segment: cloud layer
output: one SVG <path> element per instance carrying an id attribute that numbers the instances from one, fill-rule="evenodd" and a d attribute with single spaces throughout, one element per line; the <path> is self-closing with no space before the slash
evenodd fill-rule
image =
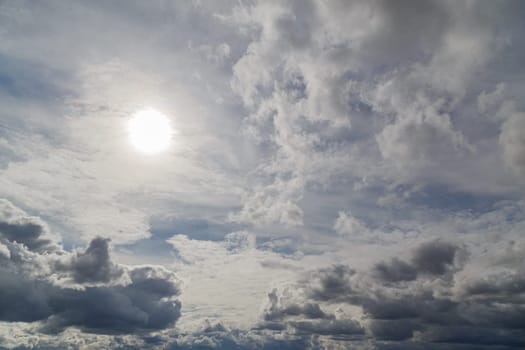
<path id="1" fill-rule="evenodd" d="M 110 3 L 56 2 L 0 1 L 0 199 L 0 261 L 0 348 L 66 349 L 515 349 L 524 348 L 525 181 L 524 22 L 525 5 L 522 1 L 295 0 L 287 1 L 114 1 Z M 146 157 L 132 149 L 125 129 L 131 115 L 151 107 L 167 115 L 174 130 L 168 151 Z"/>

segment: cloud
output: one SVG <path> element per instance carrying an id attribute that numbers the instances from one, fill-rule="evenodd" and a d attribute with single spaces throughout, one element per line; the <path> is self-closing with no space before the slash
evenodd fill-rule
<path id="1" fill-rule="evenodd" d="M 463 153 L 471 151 L 473 147 L 468 144 L 461 132 L 454 129 L 448 114 L 439 114 L 438 109 L 443 108 L 442 101 L 438 101 L 436 105 L 421 96 L 422 101 L 418 101 L 399 112 L 400 116 L 398 123 L 386 126 L 376 138 L 382 155 L 385 159 L 392 160 L 400 167 L 429 168 L 446 161 L 446 157 L 459 157 Z"/>
<path id="2" fill-rule="evenodd" d="M 122 268 L 113 263 L 110 258 L 109 247 L 109 240 L 99 237 L 92 239 L 84 253 L 78 253 L 68 262 L 64 264 L 57 263 L 57 268 L 60 270 L 65 270 L 71 273 L 73 281 L 80 284 L 85 283 L 110 282 L 124 274 Z"/>
<path id="3" fill-rule="evenodd" d="M 392 322 L 383 320 L 374 320 L 371 324 L 370 330 L 374 337 L 379 340 L 397 341 L 401 341 L 409 339 L 413 336 L 413 332 L 419 328 L 418 324 L 410 320 L 396 320 L 396 322 Z"/>
<path id="4" fill-rule="evenodd" d="M 51 239 L 48 227 L 43 221 L 36 217 L 29 216 L 21 210 L 5 199 L 0 199 L 0 236 L 9 241 L 19 243 L 23 245 L 28 249 L 32 251 L 41 252 L 51 251 L 56 248 Z"/>
<path id="5" fill-rule="evenodd" d="M 524 299 L 519 296 L 523 292 L 522 279 L 517 272 L 471 278 L 469 283 L 462 282 L 456 287 L 448 274 L 457 275 L 465 262 L 461 252 L 465 249 L 443 241 L 429 241 L 421 244 L 414 249 L 412 259 L 408 262 L 395 258 L 388 262 L 377 263 L 371 269 L 357 272 L 346 266 L 338 265 L 311 272 L 307 278 L 300 279 L 295 285 L 289 285 L 280 291 L 275 289 L 269 294 L 270 306 L 261 318 L 268 321 L 269 309 L 276 315 L 267 326 L 277 330 L 279 324 L 298 326 L 297 332 L 307 328 L 306 334 L 328 335 L 334 338 L 345 332 L 354 335 L 356 344 L 365 341 L 364 334 L 368 334 L 377 341 L 378 349 L 389 349 L 388 344 L 397 344 L 401 347 L 408 346 L 414 341 L 424 341 L 429 347 L 454 347 L 456 343 L 474 346 L 507 346 L 511 348 L 521 348 L 525 339 L 523 320 Z M 314 309 L 323 311 L 310 314 L 297 305 L 312 305 L 315 300 Z M 303 321 L 289 321 L 298 315 L 302 316 Z M 340 332 L 333 324 L 343 325 Z M 339 313 L 333 314 L 326 311 L 335 309 Z"/>
<path id="6" fill-rule="evenodd" d="M 269 203 L 293 203 L 306 216 L 300 200 L 314 188 L 333 188 L 339 181 L 349 183 L 361 179 L 375 189 L 390 183 L 401 183 L 424 187 L 433 184 L 444 184 L 460 191 L 508 193 L 509 187 L 521 186 L 517 179 L 510 180 L 502 167 L 501 155 L 497 153 L 498 137 L 492 132 L 494 119 L 486 108 L 509 95 L 509 91 L 499 79 L 493 84 L 481 77 L 498 76 L 504 64 L 499 56 L 518 35 L 519 19 L 512 14 L 517 3 L 473 5 L 425 1 L 417 4 L 380 2 L 369 3 L 357 1 L 347 5 L 340 2 L 239 5 L 228 19 L 250 33 L 254 39 L 233 67 L 232 87 L 241 97 L 250 115 L 245 121 L 245 131 L 273 151 L 257 172 L 266 186 L 255 190 L 243 200 L 242 216 L 249 222 L 285 223 L 273 210 L 282 206 L 261 205 L 267 197 Z M 276 184 L 287 182 L 295 191 L 281 191 L 279 198 L 269 195 Z M 477 120 L 472 110 L 480 106 L 483 111 Z M 483 123 L 477 132 L 468 127 L 474 123 Z M 487 12 L 498 14 L 486 21 Z M 494 91 L 494 95 L 482 95 L 481 91 Z M 343 191 L 348 195 L 355 194 L 348 187 Z M 509 23 L 502 32 L 500 23 Z M 258 214 L 249 218 L 248 211 Z"/>
<path id="7" fill-rule="evenodd" d="M 512 273 L 507 272 L 496 275 L 490 275 L 483 279 L 472 282 L 466 285 L 464 292 L 468 295 L 472 296 L 481 295 L 491 295 L 502 299 L 507 297 L 507 300 L 512 300 L 512 296 L 522 294 L 525 290 L 525 279 L 518 273 Z"/>
<path id="8" fill-rule="evenodd" d="M 397 258 L 393 258 L 388 262 L 383 262 L 377 263 L 374 267 L 374 274 L 381 280 L 388 282 L 412 281 L 422 276 L 437 277 L 444 278 L 445 273 L 460 269 L 465 257 L 460 248 L 448 242 L 433 241 L 422 244 L 414 250 L 412 258 L 410 262 L 406 262 Z"/>
<path id="9" fill-rule="evenodd" d="M 352 335 L 350 336 L 360 335 L 364 334 L 364 330 L 359 323 L 353 320 L 331 320 L 326 322 L 318 321 L 309 322 L 305 321 L 301 321 L 291 322 L 291 324 L 295 329 L 298 334 L 314 334 L 335 336 L 339 336 Z"/>
<path id="10" fill-rule="evenodd" d="M 181 303 L 176 299 L 180 292 L 178 281 L 174 273 L 158 266 L 149 266 L 127 267 L 113 263 L 109 254 L 108 240 L 101 238 L 93 239 L 84 253 L 73 254 L 64 251 L 56 242 L 44 239 L 47 232 L 43 229 L 44 225 L 39 219 L 28 215 L 7 201 L 3 201 L 1 210 L 0 241 L 7 253 L 2 255 L 2 266 L 0 270 L 0 279 L 3 287 L 0 293 L 0 320 L 10 322 L 38 322 L 40 331 L 46 333 L 59 333 L 70 327 L 75 327 L 85 332 L 100 334 L 107 334 L 154 331 L 173 326 L 180 316 Z M 82 285 L 96 283 L 96 286 L 69 286 L 61 280 L 63 272 L 71 276 L 72 282 Z M 123 274 L 127 275 L 124 283 L 116 280 Z"/>
<path id="11" fill-rule="evenodd" d="M 300 262 L 292 257 L 261 247 L 258 238 L 253 232 L 243 231 L 228 233 L 222 241 L 215 241 L 192 239 L 184 235 L 176 235 L 167 241 L 176 251 L 172 266 L 184 283 L 184 290 L 180 297 L 186 311 L 177 326 L 185 332 L 195 331 L 196 326 L 205 318 L 219 321 L 228 328 L 236 329 L 249 327 L 257 321 L 262 302 L 266 297 L 268 288 L 274 283 L 293 278 L 301 268 Z M 214 315 L 207 315 L 210 309 L 222 310 Z M 274 318 L 280 312 L 277 307 Z M 268 267 L 268 261 L 274 262 Z M 210 290 L 214 291 L 210 297 Z M 204 309 L 201 305 L 207 305 Z"/>
<path id="12" fill-rule="evenodd" d="M 356 236 L 365 235 L 369 232 L 369 228 L 363 223 L 352 215 L 351 213 L 343 212 L 339 212 L 338 217 L 335 222 L 334 227 L 337 233 L 341 235 Z"/>
<path id="13" fill-rule="evenodd" d="M 315 300 L 327 301 L 330 300 L 338 300 L 341 298 L 346 298 L 352 291 L 351 278 L 355 275 L 355 271 L 347 266 L 343 265 L 336 265 L 332 267 L 320 270 L 312 276 L 312 283 L 310 284 L 309 295 Z"/>
<path id="14" fill-rule="evenodd" d="M 300 178 L 295 181 L 287 182 L 281 181 L 277 181 L 272 185 L 253 193 L 246 194 L 246 199 L 240 212 L 236 213 L 230 213 L 229 219 L 234 222 L 249 223 L 255 225 L 267 225 L 277 223 L 289 226 L 301 226 L 303 222 L 303 210 L 295 203 L 299 199 L 297 196 L 297 190 L 301 185 Z M 294 198 L 294 202 L 289 198 Z"/>
<path id="15" fill-rule="evenodd" d="M 233 28 L 220 24 L 215 15 L 231 5 L 226 1 L 221 5 L 199 6 L 193 3 L 165 6 L 159 3 L 144 6 L 138 3 L 128 4 L 130 10 L 122 12 L 120 6 L 71 4 L 67 9 L 59 5 L 42 6 L 37 10 L 47 14 L 35 21 L 27 3 L 1 5 L 6 17 L 0 30 L 3 40 L 10 43 L 0 54 L 2 65 L 0 75 L 14 82 L 16 95 L 6 90 L 3 77 L 0 83 L 0 98 L 2 102 L 0 136 L 1 196 L 27 205 L 29 209 L 47 218 L 53 232 L 64 232 L 64 241 L 81 244 L 101 234 L 109 236 L 114 244 L 135 241 L 149 236 L 148 227 L 149 215 L 166 214 L 166 203 L 171 201 L 192 202 L 198 206 L 226 215 L 238 201 L 239 185 L 231 174 L 244 170 L 243 157 L 231 152 L 241 141 L 237 129 L 238 116 L 233 111 L 231 93 L 226 75 L 244 40 L 239 39 Z M 157 108 L 172 119 L 177 129 L 177 148 L 161 157 L 162 161 L 152 163 L 130 151 L 125 128 L 126 119 L 140 108 Z M 200 52 L 190 48 L 208 46 L 212 48 L 213 64 Z M 39 55 L 50 47 L 40 41 L 54 42 L 50 55 Z M 138 173 L 132 170 L 147 164 L 151 171 Z M 192 210 L 184 204 L 177 214 L 186 215 Z M 162 53 L 162 64 L 151 56 L 153 52 Z M 254 148 L 246 141 L 243 147 L 249 154 Z M 150 30 L 155 30 L 159 40 L 151 40 Z M 166 15 L 178 17 L 175 21 L 164 22 Z M 74 23 L 78 30 L 74 32 L 65 29 Z M 214 205 L 210 201 L 214 191 L 218 196 Z M 204 183 L 210 186 L 209 191 L 200 192 Z M 223 100 L 224 106 L 216 109 L 218 100 Z M 172 69 L 172 64 L 189 69 Z M 19 24 L 27 30 L 20 33 Z M 163 176 L 167 170 L 172 176 Z M 209 134 L 210 127 L 216 131 Z"/>
<path id="16" fill-rule="evenodd" d="M 405 281 L 409 281 L 417 279 L 417 269 L 410 264 L 397 258 L 393 258 L 390 262 L 387 263 L 383 262 L 379 263 L 374 267 L 374 271 L 378 277 L 382 280 L 390 282 Z"/>
<path id="17" fill-rule="evenodd" d="M 0 203 L 0 285 L 0 346 L 11 348 L 158 348 L 423 349 L 523 349 L 523 232 L 525 228 L 523 113 L 523 3 L 519 1 L 328 1 L 292 0 L 287 2 L 218 0 L 211 2 L 118 1 L 113 3 L 33 3 L 22 1 L 0 3 L 0 196 L 10 199 Z M 131 150 L 125 131 L 126 120 L 137 110 L 152 107 L 167 115 L 176 131 L 169 152 L 145 158 Z M 146 265 L 155 261 L 166 267 Z"/>
<path id="18" fill-rule="evenodd" d="M 458 247 L 446 242 L 435 241 L 421 245 L 415 252 L 412 262 L 420 272 L 435 275 L 442 275 L 446 272 L 448 268 L 452 266 L 458 250 Z"/>
<path id="19" fill-rule="evenodd" d="M 131 283 L 125 286 L 103 287 L 88 287 L 81 291 L 70 289 L 65 289 L 54 291 L 47 297 L 52 308 L 52 312 L 44 322 L 42 328 L 44 332 L 59 332 L 68 327 L 78 327 L 86 332 L 103 333 L 126 333 L 158 330 L 172 327 L 180 316 L 181 303 L 171 299 L 179 294 L 178 287 L 170 279 L 174 276 L 150 267 L 132 269 L 130 273 Z"/>
<path id="20" fill-rule="evenodd" d="M 321 310 L 319 305 L 314 303 L 308 303 L 304 305 L 290 304 L 292 305 L 286 305 L 282 297 L 280 299 L 277 294 L 277 290 L 275 289 L 267 295 L 270 303 L 264 314 L 264 319 L 267 321 L 272 321 L 279 320 L 291 316 L 301 316 L 308 319 L 330 319 L 334 316 L 328 315 Z"/>
<path id="21" fill-rule="evenodd" d="M 499 139 L 503 151 L 503 155 L 505 163 L 517 176 L 521 176 L 525 175 L 525 134 L 523 131 L 525 128 L 525 113 L 514 112 L 503 124 L 501 133 Z"/>

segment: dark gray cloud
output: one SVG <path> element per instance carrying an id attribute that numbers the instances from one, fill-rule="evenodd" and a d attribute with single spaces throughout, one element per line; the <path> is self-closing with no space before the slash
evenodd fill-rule
<path id="1" fill-rule="evenodd" d="M 313 334 L 334 336 L 355 335 L 363 335 L 365 331 L 363 327 L 356 321 L 352 320 L 337 320 L 333 319 L 328 321 L 307 321 L 303 320 L 299 321 L 291 321 L 290 325 L 295 328 L 295 332 L 298 334 L 302 334 L 309 335 Z"/>
<path id="2" fill-rule="evenodd" d="M 264 321 L 260 326 L 261 329 L 266 329 L 276 331 L 283 331 L 287 329 L 293 329 L 293 335 L 301 337 L 310 337 L 311 334 L 330 336 L 350 337 L 363 335 L 365 331 L 360 323 L 351 319 L 339 319 L 333 314 L 322 309 L 319 303 L 309 302 L 303 302 L 295 298 L 292 290 L 288 290 L 281 294 L 275 289 L 268 294 L 268 305 L 265 309 L 262 316 Z M 341 266 L 334 266 L 335 274 L 330 276 L 331 283 L 325 279 L 328 288 L 333 287 L 332 283 L 338 278 L 343 278 L 344 274 L 353 272 L 347 271 Z M 317 298 L 322 297 L 325 301 L 328 295 L 327 293 L 314 294 L 312 298 Z M 332 297 L 336 292 L 343 292 L 339 287 L 330 291 Z M 320 272 L 327 273 L 327 269 Z"/>
<path id="3" fill-rule="evenodd" d="M 450 243 L 435 241 L 436 242 L 427 243 L 420 246 L 415 252 L 412 261 L 413 265 L 422 273 L 427 273 L 433 275 L 443 275 L 453 264 L 458 248 Z"/>
<path id="4" fill-rule="evenodd" d="M 10 227 L 0 233 L 0 244 L 8 250 L 1 256 L 0 279 L 0 320 L 8 322 L 38 322 L 40 331 L 46 333 L 58 333 L 69 327 L 74 327 L 86 332 L 101 334 L 144 332 L 163 329 L 173 326 L 180 316 L 181 303 L 176 299 L 180 292 L 177 279 L 173 272 L 160 267 L 146 266 L 129 268 L 112 263 L 107 239 L 96 238 L 91 241 L 85 252 L 73 254 L 58 249 L 59 245 L 52 241 L 43 239 L 45 231 L 40 220 L 28 216 L 22 211 L 5 201 L 0 216 L 2 220 L 0 227 Z M 78 287 L 61 282 L 63 273 L 71 277 L 72 282 L 80 284 L 96 282 L 96 286 Z M 116 281 L 122 274 L 126 274 L 128 281 Z M 44 248 L 55 247 L 51 253 Z M 67 264 L 61 261 L 67 259 Z"/>
<path id="5" fill-rule="evenodd" d="M 273 321 L 280 320 L 292 316 L 300 316 L 309 319 L 333 319 L 332 315 L 327 314 L 321 310 L 319 304 L 313 303 L 307 303 L 303 305 L 295 304 L 285 304 L 283 300 L 277 295 L 277 290 L 274 290 L 267 295 L 270 303 L 264 314 L 264 319 L 267 321 Z"/>
<path id="6" fill-rule="evenodd" d="M 412 338 L 414 330 L 421 328 L 419 324 L 409 319 L 401 319 L 394 322 L 382 320 L 376 320 L 372 321 L 370 328 L 371 332 L 375 338 L 379 340 L 400 341 Z"/>
<path id="7" fill-rule="evenodd" d="M 32 281 L 9 269 L 2 267 L 0 270 L 0 279 L 2 287 L 0 290 L 0 320 L 10 322 L 31 322 L 45 319 L 52 314 L 52 310 L 48 303 L 48 297 L 50 289 L 54 289 L 48 284 L 41 281 Z"/>
<path id="8" fill-rule="evenodd" d="M 40 238 L 43 230 L 42 226 L 36 223 L 13 224 L 11 223 L 2 222 L 0 225 L 0 234 L 9 240 L 25 245 L 28 249 L 33 250 L 43 250 L 47 248 L 52 241 Z"/>
<path id="9" fill-rule="evenodd" d="M 68 271 L 72 276 L 75 283 L 86 283 L 109 282 L 121 276 L 124 270 L 112 262 L 110 258 L 109 245 L 109 239 L 98 237 L 96 238 L 92 239 L 84 253 L 78 253 L 67 263 L 57 263 L 56 269 Z"/>
<path id="10" fill-rule="evenodd" d="M 389 282 L 408 281 L 412 281 L 421 276 L 428 275 L 432 277 L 441 276 L 451 271 L 455 268 L 459 268 L 464 254 L 459 254 L 462 249 L 450 243 L 437 241 L 433 241 L 421 245 L 413 251 L 413 256 L 409 263 L 394 257 L 388 262 L 381 262 L 375 265 L 374 270 L 375 275 L 380 279 Z"/>
<path id="11" fill-rule="evenodd" d="M 181 337 L 176 342 L 172 342 L 167 345 L 163 345 L 165 349 L 172 350 L 241 350 L 245 349 L 272 350 L 301 350 L 308 349 L 310 345 L 309 341 L 303 338 L 285 339 L 274 338 L 271 334 L 260 334 L 256 331 L 245 332 L 241 331 L 233 333 L 223 332 L 212 334 L 203 334 L 189 335 L 185 337 Z"/>
<path id="12" fill-rule="evenodd" d="M 466 286 L 465 291 L 468 295 L 476 296 L 477 295 L 489 295 L 498 296 L 502 298 L 510 297 L 514 295 L 519 295 L 525 293 L 525 279 L 522 273 L 510 273 L 507 272 L 496 275 L 492 275 L 485 278 L 485 279 L 476 281 Z"/>
<path id="13" fill-rule="evenodd" d="M 46 332 L 58 332 L 67 327 L 78 327 L 87 332 L 102 333 L 125 333 L 158 330 L 173 326 L 180 315 L 181 303 L 175 300 L 165 300 L 164 298 L 175 298 L 179 293 L 179 288 L 165 276 L 154 276 L 158 273 L 153 267 L 133 269 L 130 273 L 131 283 L 124 286 L 98 287 L 88 287 L 82 291 L 71 289 L 60 289 L 49 295 L 47 300 L 53 312 L 44 320 L 42 330 Z"/>
<path id="14" fill-rule="evenodd" d="M 132 282 L 124 286 L 114 286 L 88 287 L 82 290 L 58 287 L 43 281 L 37 281 L 2 272 L 1 277 L 4 287 L 0 293 L 2 298 L 0 313 L 1 320 L 12 322 L 28 322 L 41 321 L 41 332 L 52 333 L 62 332 L 66 327 L 77 327 L 87 332 L 111 334 L 158 330 L 173 326 L 180 315 L 180 302 L 163 300 L 163 298 L 172 298 L 178 295 L 178 288 L 170 281 L 164 278 L 158 278 L 148 277 L 140 270 L 131 272 Z"/>
<path id="15" fill-rule="evenodd" d="M 321 270 L 313 275 L 312 278 L 315 282 L 311 284 L 311 289 L 308 291 L 312 299 L 324 301 L 338 301 L 345 298 L 352 293 L 351 278 L 355 273 L 355 271 L 349 267 L 344 265 L 336 265 L 330 268 Z"/>
<path id="16" fill-rule="evenodd" d="M 477 346 L 495 348 L 501 348 L 501 347 L 518 349 L 525 347 L 525 333 L 521 330 L 485 328 L 479 327 L 459 326 L 457 327 L 437 327 L 432 329 L 432 331 L 425 334 L 425 340 L 434 343 L 461 344 L 470 345 L 470 348 L 475 349 Z"/>
<path id="17" fill-rule="evenodd" d="M 316 334 L 336 338 L 342 334 L 353 334 L 354 338 L 360 334 L 369 334 L 380 344 L 379 349 L 387 348 L 394 342 L 409 348 L 414 340 L 424 341 L 432 348 L 461 349 L 463 345 L 472 347 L 479 346 L 496 346 L 512 348 L 522 348 L 525 337 L 525 300 L 522 295 L 524 290 L 522 278 L 517 271 L 481 278 L 455 286 L 456 277 L 464 263 L 465 248 L 443 241 L 430 241 L 416 247 L 409 262 L 396 258 L 376 264 L 368 271 L 357 272 L 348 266 L 337 265 L 310 273 L 310 278 L 301 279 L 297 285 L 287 287 L 281 292 L 274 290 L 269 295 L 270 307 L 262 317 L 267 318 L 269 309 L 279 316 L 272 318 L 272 323 L 262 325 L 270 329 L 279 330 L 279 325 L 291 327 L 299 334 Z M 350 306 L 361 310 L 363 317 L 354 312 L 334 314 L 324 311 L 321 318 L 319 314 L 309 315 L 296 305 L 308 305 L 315 301 L 315 310 L 324 310 L 328 308 Z M 285 303 L 278 297 L 279 293 L 289 297 Z M 280 306 L 278 314 L 276 305 Z M 302 321 L 296 316 L 302 316 Z"/>
<path id="18" fill-rule="evenodd" d="M 417 269 L 410 264 L 397 258 L 393 258 L 390 262 L 381 262 L 376 265 L 374 269 L 377 277 L 382 280 L 390 282 L 405 281 L 411 281 L 417 279 Z"/>
<path id="19" fill-rule="evenodd" d="M 17 208 L 8 201 L 4 199 L 0 199 L 0 237 L 1 237 L 13 242 L 20 243 L 32 251 L 41 252 L 52 250 L 56 248 L 50 238 L 47 226 L 40 219 L 26 215 L 24 212 Z"/>

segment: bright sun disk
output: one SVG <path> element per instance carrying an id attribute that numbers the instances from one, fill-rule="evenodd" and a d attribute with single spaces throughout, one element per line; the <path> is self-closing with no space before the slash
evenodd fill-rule
<path id="1" fill-rule="evenodd" d="M 153 109 L 147 109 L 136 112 L 128 123 L 128 133 L 131 144 L 139 151 L 146 154 L 155 154 L 167 149 L 170 144 L 172 134 L 172 130 L 169 119 L 161 113 Z"/>

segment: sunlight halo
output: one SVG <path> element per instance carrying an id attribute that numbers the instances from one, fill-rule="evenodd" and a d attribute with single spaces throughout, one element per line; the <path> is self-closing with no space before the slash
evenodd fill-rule
<path id="1" fill-rule="evenodd" d="M 169 146 L 171 141 L 173 131 L 169 119 L 163 114 L 156 110 L 150 108 L 136 112 L 128 122 L 127 129 L 130 143 L 139 151 L 145 154 L 151 155 L 159 153 L 166 150 Z"/>

